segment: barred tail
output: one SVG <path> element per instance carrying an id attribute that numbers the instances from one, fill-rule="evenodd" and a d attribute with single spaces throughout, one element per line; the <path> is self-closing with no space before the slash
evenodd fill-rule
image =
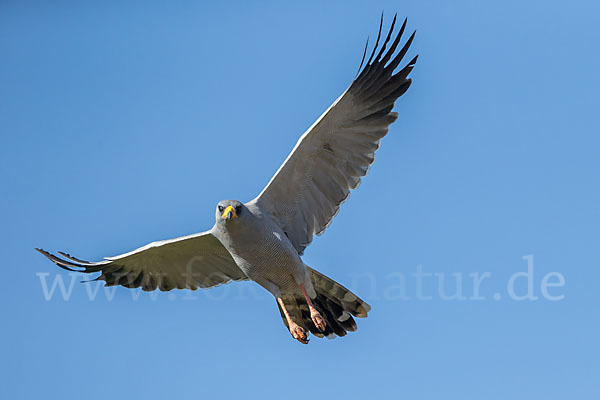
<path id="1" fill-rule="evenodd" d="M 326 321 L 326 330 L 322 333 L 312 322 L 308 306 L 302 295 L 295 295 L 283 296 L 283 300 L 292 320 L 318 337 L 324 337 L 333 338 L 337 336 L 345 336 L 348 331 L 356 331 L 357 326 L 353 316 L 359 318 L 365 318 L 372 307 L 349 290 L 333 280 L 311 268 L 307 267 L 317 296 L 311 299 L 315 307 Z M 284 324 L 288 326 L 286 318 L 279 307 Z"/>

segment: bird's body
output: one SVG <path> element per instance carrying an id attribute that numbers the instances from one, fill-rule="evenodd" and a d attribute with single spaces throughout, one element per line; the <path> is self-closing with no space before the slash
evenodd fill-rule
<path id="1" fill-rule="evenodd" d="M 233 281 L 252 280 L 268 290 L 276 299 L 284 323 L 296 339 L 303 343 L 308 343 L 308 331 L 319 337 L 343 336 L 357 328 L 353 317 L 365 318 L 371 307 L 345 287 L 304 264 L 301 258 L 306 247 L 327 228 L 352 190 L 357 188 L 375 158 L 374 154 L 398 114 L 392 111 L 395 101 L 409 88 L 411 81 L 408 77 L 416 61 L 416 57 L 399 71 L 395 71 L 411 44 L 414 33 L 396 55 L 396 50 L 406 25 L 406 19 L 395 39 L 391 40 L 396 20 L 395 16 L 390 30 L 377 54 L 382 24 L 374 48 L 363 69 L 367 47 L 358 74 L 350 86 L 301 137 L 289 156 L 257 198 L 245 203 L 234 200 L 221 201 L 217 206 L 215 224 L 211 230 L 174 239 L 154 242 L 128 253 L 96 262 L 83 261 L 60 251 L 57 255 L 36 249 L 64 269 L 89 273 L 101 273 L 95 280 L 104 280 L 107 286 L 120 285 L 130 288 L 141 287 L 145 291 L 208 288 Z"/>
<path id="2" fill-rule="evenodd" d="M 262 213 L 255 203 L 250 203 L 242 206 L 244 211 L 238 217 L 227 223 L 216 223 L 211 232 L 216 237 L 230 253 L 238 266 L 246 275 L 249 279 L 255 281 L 277 297 L 282 292 L 296 292 L 300 293 L 299 284 L 306 282 L 307 270 L 299 255 L 285 234 L 268 213 Z"/>

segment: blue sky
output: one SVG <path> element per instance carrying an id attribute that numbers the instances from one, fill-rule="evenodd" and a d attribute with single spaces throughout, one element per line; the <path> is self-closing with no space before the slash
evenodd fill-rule
<path id="1" fill-rule="evenodd" d="M 204 5 L 200 2 L 50 2 L 4 1 L 0 6 L 0 195 L 3 286 L 1 293 L 1 398 L 144 398 L 285 397 L 289 399 L 316 397 L 438 399 L 523 399 L 596 398 L 600 393 L 598 298 L 600 220 L 598 91 L 600 66 L 598 5 L 593 2 L 518 1 L 320 2 Z M 206 230 L 213 224 L 215 202 L 228 197 L 248 201 L 263 188 L 300 136 L 347 86 L 358 68 L 366 35 L 375 35 L 381 10 L 409 18 L 408 28 L 418 30 L 410 55 L 420 54 L 411 89 L 395 105 L 400 117 L 385 138 L 369 175 L 322 237 L 315 239 L 304 260 L 357 292 L 374 307 L 368 319 L 359 321 L 359 332 L 331 341 L 313 339 L 307 347 L 294 341 L 282 324 L 273 298 L 250 284 L 236 284 L 204 292 L 146 294 L 122 288 L 91 297 L 78 276 L 66 301 L 57 287 L 50 297 L 42 286 L 61 279 L 68 290 L 72 277 L 33 251 L 38 246 L 90 259 L 122 253 L 151 241 Z M 459 278 L 463 299 L 447 299 Z M 473 278 L 482 278 L 478 297 L 473 293 Z M 526 294 L 530 282 L 534 299 L 516 300 Z"/>

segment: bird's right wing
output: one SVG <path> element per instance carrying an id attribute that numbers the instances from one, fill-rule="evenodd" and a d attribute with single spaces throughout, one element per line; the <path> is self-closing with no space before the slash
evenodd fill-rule
<path id="1" fill-rule="evenodd" d="M 240 270 L 229 253 L 223 246 L 217 238 L 209 231 L 168 240 L 154 242 L 130 252 L 114 257 L 107 257 L 104 261 L 96 262 L 88 262 L 73 257 L 60 251 L 58 256 L 40 249 L 37 250 L 60 267 L 72 271 L 87 273 L 101 272 L 95 280 L 104 280 L 107 286 L 120 285 L 130 288 L 142 287 L 144 291 L 151 291 L 157 288 L 163 291 L 174 289 L 186 289 L 208 288 L 233 281 L 248 280 L 247 276 Z"/>

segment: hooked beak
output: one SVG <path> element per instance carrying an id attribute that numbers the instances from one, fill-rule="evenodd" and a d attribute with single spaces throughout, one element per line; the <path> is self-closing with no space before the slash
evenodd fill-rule
<path id="1" fill-rule="evenodd" d="M 226 207 L 226 208 L 221 216 L 224 220 L 225 219 L 229 220 L 233 218 L 237 218 L 237 215 L 234 207 L 230 205 L 231 206 Z"/>

